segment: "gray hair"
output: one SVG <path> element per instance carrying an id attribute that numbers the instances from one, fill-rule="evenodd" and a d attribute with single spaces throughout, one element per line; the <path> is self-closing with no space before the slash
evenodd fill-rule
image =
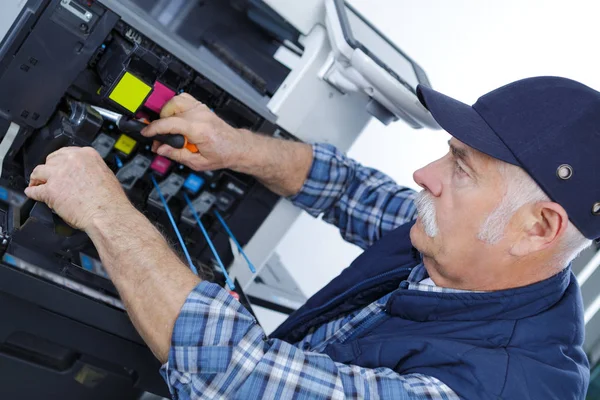
<path id="1" fill-rule="evenodd" d="M 497 208 L 489 215 L 482 225 L 478 238 L 486 243 L 494 244 L 500 241 L 504 234 L 505 228 L 516 211 L 526 204 L 549 201 L 551 200 L 538 185 L 522 168 L 503 162 L 498 162 L 500 172 L 503 176 L 507 185 L 506 192 Z M 585 249 L 591 245 L 592 241 L 584 237 L 582 233 L 568 220 L 568 225 L 556 256 L 555 262 L 564 267 L 581 253 Z"/>

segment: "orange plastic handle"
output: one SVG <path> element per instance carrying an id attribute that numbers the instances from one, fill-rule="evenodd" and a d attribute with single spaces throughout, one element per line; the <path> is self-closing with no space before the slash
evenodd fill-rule
<path id="1" fill-rule="evenodd" d="M 195 144 L 189 143 L 188 139 L 187 137 L 183 137 L 185 138 L 185 142 L 184 147 L 185 148 L 191 152 L 194 153 L 198 153 L 199 151 L 199 150 Z"/>

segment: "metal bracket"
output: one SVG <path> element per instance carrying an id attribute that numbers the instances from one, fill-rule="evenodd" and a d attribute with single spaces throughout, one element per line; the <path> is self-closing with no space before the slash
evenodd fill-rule
<path id="1" fill-rule="evenodd" d="M 61 0 L 61 6 L 71 13 L 85 22 L 89 22 L 93 19 L 93 14 L 89 11 L 85 10 L 82 6 L 71 0 Z"/>

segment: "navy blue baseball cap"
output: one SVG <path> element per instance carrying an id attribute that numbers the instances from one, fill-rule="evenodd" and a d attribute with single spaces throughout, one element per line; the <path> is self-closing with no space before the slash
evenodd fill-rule
<path id="1" fill-rule="evenodd" d="M 523 168 L 539 185 L 550 198 L 564 208 L 573 224 L 589 239 L 600 239 L 600 93 L 576 81 L 558 77 L 535 77 L 517 81 L 497 89 L 479 98 L 472 107 L 422 85 L 417 88 L 419 99 L 443 129 L 465 144 L 492 157 Z"/>

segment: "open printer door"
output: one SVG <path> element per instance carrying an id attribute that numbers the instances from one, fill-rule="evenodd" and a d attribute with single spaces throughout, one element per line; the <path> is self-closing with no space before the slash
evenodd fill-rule
<path id="1" fill-rule="evenodd" d="M 0 399 L 130 400 L 139 398 L 145 391 L 169 398 L 168 388 L 159 373 L 160 364 L 136 332 L 88 237 L 65 224 L 45 205 L 33 202 L 22 195 L 32 169 L 54 150 L 67 145 L 94 146 L 117 175 L 132 202 L 153 221 L 173 243 L 177 242 L 162 205 L 152 201 L 151 176 L 164 183 L 174 179 L 181 183 L 168 201 L 202 278 L 223 284 L 223 275 L 215 268 L 212 254 L 199 230 L 185 218 L 184 190 L 190 197 L 214 199 L 209 206 L 217 209 L 245 246 L 280 199 L 250 177 L 227 171 L 196 172 L 151 153 L 149 143 L 137 143 L 82 105 L 95 104 L 126 115 L 156 119 L 164 98 L 185 91 L 200 99 L 231 125 L 294 139 L 274 124 L 275 118 L 266 107 L 271 95 L 283 81 L 290 70 L 272 59 L 277 39 L 251 20 L 245 9 L 214 1 L 207 9 L 214 17 L 201 16 L 209 28 L 201 38 L 174 40 L 172 36 L 141 32 L 122 20 L 118 11 L 101 1 L 75 0 L 6 0 L 0 23 Z M 232 261 L 228 236 L 208 209 L 202 219 L 225 265 Z M 187 40 L 199 40 L 216 55 L 199 58 Z M 237 41 L 252 36 L 254 51 L 246 51 Z M 221 42 L 217 36 L 231 26 L 230 34 Z M 172 54 L 170 46 L 187 59 Z M 152 9 L 152 0 L 142 4 Z M 245 29 L 248 35 L 236 33 Z"/>

